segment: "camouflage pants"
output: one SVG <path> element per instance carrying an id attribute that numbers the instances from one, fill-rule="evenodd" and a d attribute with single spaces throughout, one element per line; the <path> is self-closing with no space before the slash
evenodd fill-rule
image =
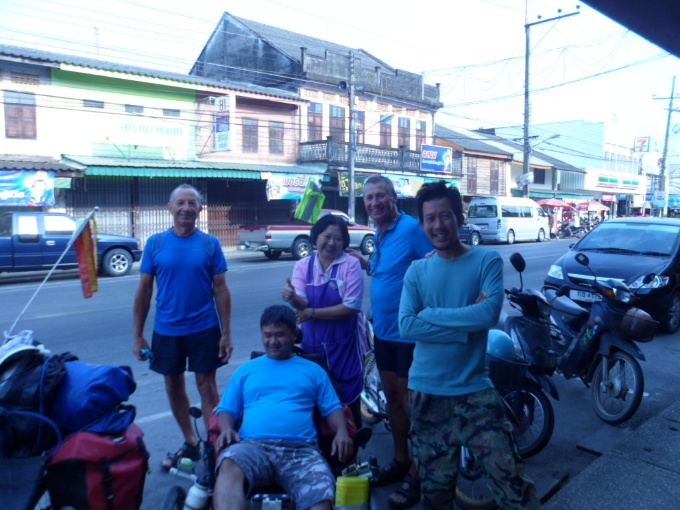
<path id="1" fill-rule="evenodd" d="M 488 485 L 492 489 L 499 509 L 539 509 L 540 504 L 534 484 L 526 477 L 524 466 L 511 433 L 512 427 L 505 416 L 500 398 L 493 388 L 459 396 L 437 396 L 410 390 L 411 428 L 414 458 L 421 481 L 421 498 L 424 510 L 449 510 L 454 508 L 455 488 L 460 462 L 461 445 L 465 447 L 481 461 Z"/>

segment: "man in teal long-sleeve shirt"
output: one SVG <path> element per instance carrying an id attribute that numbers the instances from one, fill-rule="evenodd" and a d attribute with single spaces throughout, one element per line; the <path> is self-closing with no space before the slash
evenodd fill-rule
<path id="1" fill-rule="evenodd" d="M 485 361 L 488 330 L 498 321 L 503 301 L 503 262 L 497 251 L 467 246 L 459 240 L 458 231 L 463 221 L 461 196 L 457 189 L 447 187 L 444 181 L 425 184 L 416 195 L 420 222 L 437 252 L 432 256 L 412 263 L 405 276 L 399 311 L 399 327 L 402 336 L 417 341 L 408 379 L 414 459 L 421 479 L 421 501 L 425 510 L 453 508 L 461 445 L 465 446 L 481 460 L 499 507 L 505 509 L 532 509 L 540 507 L 535 487 L 526 474 L 500 400 L 491 383 Z"/>

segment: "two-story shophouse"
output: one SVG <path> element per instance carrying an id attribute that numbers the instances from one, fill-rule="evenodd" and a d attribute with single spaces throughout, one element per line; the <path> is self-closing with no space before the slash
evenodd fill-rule
<path id="1" fill-rule="evenodd" d="M 54 183 L 54 207 L 82 217 L 95 206 L 100 206 L 99 221 L 102 231 L 138 236 L 144 241 L 152 233 L 171 226 L 171 218 L 166 206 L 170 192 L 180 183 L 189 182 L 203 192 L 204 210 L 199 226 L 219 236 L 224 246 L 236 246 L 238 225 L 259 219 L 266 221 L 288 216 L 289 206 L 282 203 L 276 208 L 257 209 L 258 202 L 265 201 L 266 175 L 309 175 L 325 173 L 326 165 L 297 163 L 300 139 L 299 118 L 306 102 L 294 91 L 165 72 L 11 46 L 0 46 L 0 92 L 3 98 L 4 115 L 0 116 L 0 202 L 14 183 L 33 179 L 40 171 Z M 251 130 L 248 119 L 257 119 L 262 129 Z"/>
<path id="2" fill-rule="evenodd" d="M 437 124 L 435 131 L 437 144 L 452 147 L 456 165 L 461 168 L 461 192 L 467 199 L 477 195 L 522 196 L 525 189 L 519 183 L 523 168 L 524 155 L 522 145 L 498 136 L 487 130 L 467 130 L 460 128 L 448 128 Z M 533 199 L 552 198 L 558 197 L 567 200 L 583 200 L 593 198 L 584 188 L 585 170 L 581 169 L 535 149 L 530 154 L 529 165 L 533 181 L 528 185 L 529 197 Z"/>
<path id="3" fill-rule="evenodd" d="M 616 126 L 608 123 L 575 120 L 558 122 L 531 125 L 531 134 L 543 139 L 560 136 L 552 141 L 541 146 L 543 152 L 584 170 L 583 187 L 593 198 L 602 202 L 609 206 L 612 215 L 631 214 L 631 210 L 642 206 L 648 192 L 658 189 L 658 170 L 654 173 L 644 171 L 640 157 L 642 153 L 634 153 L 634 137 L 626 138 Z M 495 128 L 496 135 L 510 138 L 521 136 L 522 126 Z M 561 189 L 568 189 L 570 184 L 569 180 L 558 180 Z"/>
<path id="4" fill-rule="evenodd" d="M 368 52 L 237 17 L 224 13 L 190 73 L 204 78 L 249 83 L 262 87 L 276 87 L 299 95 L 305 102 L 300 109 L 298 123 L 286 127 L 299 133 L 285 134 L 286 138 L 299 137 L 298 164 L 316 163 L 326 165 L 323 189 L 328 207 L 348 210 L 347 190 L 351 157 L 354 162 L 357 203 L 356 216 L 358 221 L 366 221 L 361 195 L 363 179 L 372 174 L 384 174 L 391 177 L 402 196 L 401 207 L 410 212 L 416 212 L 412 190 L 417 190 L 424 180 L 446 177 L 453 181 L 456 176 L 420 171 L 420 145 L 433 143 L 434 114 L 441 106 L 438 86 L 425 84 L 422 75 L 394 68 Z M 260 125 L 254 117 L 248 121 L 248 128 L 255 129 Z"/>

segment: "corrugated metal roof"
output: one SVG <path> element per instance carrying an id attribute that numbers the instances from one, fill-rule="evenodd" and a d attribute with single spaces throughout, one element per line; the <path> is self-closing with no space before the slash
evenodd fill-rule
<path id="1" fill-rule="evenodd" d="M 140 67 L 121 64 L 71 55 L 45 51 L 24 47 L 0 44 L 0 60 L 4 56 L 34 61 L 38 63 L 67 64 L 89 68 L 161 79 L 202 86 L 224 88 L 242 92 L 248 92 L 289 99 L 302 100 L 298 94 L 279 89 L 227 81 L 219 81 L 181 73 L 168 72 Z"/>
<path id="2" fill-rule="evenodd" d="M 463 149 L 478 152 L 482 152 L 490 154 L 508 156 L 512 157 L 513 153 L 503 150 L 472 137 L 468 134 L 450 129 L 439 125 L 435 125 L 435 136 L 443 138 L 462 147 Z"/>
<path id="3" fill-rule="evenodd" d="M 256 163 L 213 161 L 177 161 L 153 159 L 133 159 L 69 155 L 63 158 L 87 167 L 85 171 L 86 175 L 182 177 L 195 177 L 261 179 L 261 172 L 304 174 L 323 174 L 327 169 L 327 164 L 285 165 L 279 165 Z"/>
<path id="4" fill-rule="evenodd" d="M 82 174 L 85 167 L 74 162 L 70 164 L 50 157 L 21 155 L 0 155 L 0 170 L 15 171 L 23 171 L 21 170 L 36 171 L 40 170 L 49 171 L 53 171 L 57 173 Z"/>
<path id="5" fill-rule="evenodd" d="M 464 147 L 462 142 L 466 136 L 469 140 L 464 143 L 482 143 L 488 146 L 494 147 L 506 154 L 511 154 L 515 161 L 522 162 L 524 158 L 523 145 L 492 134 L 468 130 L 460 128 L 450 129 L 444 128 L 440 126 L 436 126 L 435 134 L 445 130 L 458 136 L 455 140 L 450 140 Z M 586 171 L 553 157 L 544 154 L 536 150 L 532 150 L 530 157 L 530 165 L 552 167 L 556 169 L 571 172 L 585 174 Z M 436 135 L 443 138 L 450 139 L 446 136 Z"/>

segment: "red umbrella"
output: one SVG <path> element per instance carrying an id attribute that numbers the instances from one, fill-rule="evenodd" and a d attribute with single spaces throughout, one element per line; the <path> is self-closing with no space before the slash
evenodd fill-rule
<path id="1" fill-rule="evenodd" d="M 548 198 L 546 199 L 541 199 L 536 202 L 540 205 L 550 207 L 555 207 L 569 209 L 575 209 L 573 206 L 559 199 L 555 198 Z"/>
<path id="2" fill-rule="evenodd" d="M 598 202 L 594 201 L 585 201 L 578 204 L 577 209 L 580 211 L 598 212 L 603 211 L 608 211 L 610 208 Z"/>

